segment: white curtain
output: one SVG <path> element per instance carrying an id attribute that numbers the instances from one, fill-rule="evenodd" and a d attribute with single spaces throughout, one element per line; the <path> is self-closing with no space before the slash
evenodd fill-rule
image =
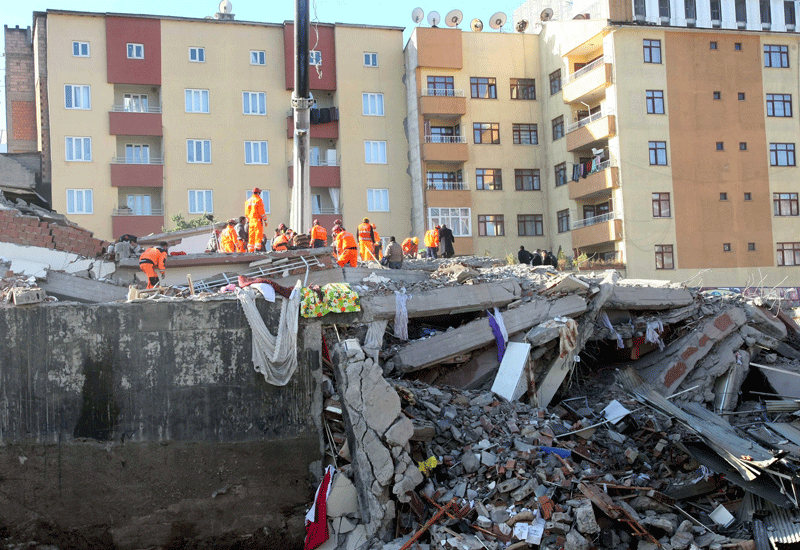
<path id="1" fill-rule="evenodd" d="M 328 189 L 332 205 L 335 211 L 336 212 L 340 212 L 339 208 L 340 208 L 339 200 L 340 192 L 340 188 L 329 187 Z"/>

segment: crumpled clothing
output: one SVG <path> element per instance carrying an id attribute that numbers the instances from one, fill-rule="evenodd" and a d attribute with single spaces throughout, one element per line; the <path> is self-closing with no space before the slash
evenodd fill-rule
<path id="1" fill-rule="evenodd" d="M 276 293 L 285 298 L 289 299 L 293 288 L 285 287 L 267 278 L 251 278 L 240 274 L 238 277 L 239 287 L 244 288 L 255 283 L 265 283 L 271 285 L 274 289 Z"/>
<path id="2" fill-rule="evenodd" d="M 617 341 L 617 345 L 618 349 L 622 349 L 624 347 L 624 343 L 622 338 L 620 334 L 616 332 L 606 312 L 604 311 L 600 313 L 600 317 L 604 325 L 608 328 L 612 335 Z"/>
<path id="3" fill-rule="evenodd" d="M 506 343 L 504 340 L 502 332 L 497 321 L 493 315 L 489 313 L 488 320 L 490 326 L 496 341 L 498 356 L 498 362 L 502 362 L 506 347 Z"/>
<path id="4" fill-rule="evenodd" d="M 274 287 L 268 284 L 264 283 L 255 283 L 251 285 L 251 286 L 259 291 L 268 302 L 275 303 L 275 292 Z"/>
<path id="5" fill-rule="evenodd" d="M 664 332 L 663 322 L 659 319 L 647 323 L 645 339 L 646 342 L 654 343 L 658 344 L 660 350 L 664 350 L 665 346 L 660 336 Z"/>
<path id="6" fill-rule="evenodd" d="M 330 283 L 321 287 L 322 298 L 313 290 L 309 288 L 303 288 L 302 291 L 300 307 L 300 313 L 304 318 L 317 317 L 321 317 L 329 313 L 337 313 L 356 312 L 361 310 L 359 296 L 347 283 Z"/>
<path id="7" fill-rule="evenodd" d="M 333 475 L 336 471 L 334 467 L 329 465 L 326 469 L 324 476 L 317 489 L 313 505 L 305 517 L 306 525 L 306 537 L 304 543 L 304 550 L 312 550 L 320 546 L 329 539 L 327 519 L 327 501 L 329 497 L 331 489 Z"/>

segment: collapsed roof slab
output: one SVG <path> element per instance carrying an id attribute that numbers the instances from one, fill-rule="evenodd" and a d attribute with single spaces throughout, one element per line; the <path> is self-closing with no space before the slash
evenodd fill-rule
<path id="1" fill-rule="evenodd" d="M 100 303 L 126 299 L 128 291 L 127 287 L 59 272 L 49 271 L 46 280 L 40 282 L 39 286 L 49 294 L 63 299 L 85 303 Z"/>
<path id="2" fill-rule="evenodd" d="M 662 310 L 682 307 L 691 305 L 695 300 L 689 291 L 681 288 L 638 286 L 619 284 L 614 285 L 613 291 L 603 307 L 611 309 L 638 310 Z"/>
<path id="3" fill-rule="evenodd" d="M 416 341 L 406 346 L 397 353 L 394 358 L 395 365 L 401 373 L 407 373 L 433 366 L 454 355 L 469 352 L 487 345 L 495 341 L 491 327 L 485 318 L 481 318 L 459 327 L 423 340 Z M 529 329 L 547 319 L 555 317 L 574 317 L 585 312 L 587 308 L 587 301 L 580 296 L 570 295 L 554 300 L 549 300 L 542 298 L 535 298 L 533 302 L 502 312 L 503 321 L 509 335 Z"/>

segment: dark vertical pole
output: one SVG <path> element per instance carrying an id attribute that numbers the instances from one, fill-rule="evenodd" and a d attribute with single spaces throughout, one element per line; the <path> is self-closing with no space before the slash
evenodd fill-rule
<path id="1" fill-rule="evenodd" d="M 295 0 L 294 41 L 295 50 L 294 91 L 292 97 L 292 106 L 294 110 L 293 179 L 290 225 L 296 232 L 306 232 L 311 226 L 311 209 L 309 167 L 310 135 L 310 109 L 312 105 L 309 90 L 309 8 L 308 0 Z"/>

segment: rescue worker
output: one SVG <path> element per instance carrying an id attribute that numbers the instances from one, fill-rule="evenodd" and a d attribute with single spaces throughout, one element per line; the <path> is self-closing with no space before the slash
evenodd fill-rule
<path id="1" fill-rule="evenodd" d="M 167 242 L 160 242 L 158 246 L 146 249 L 139 259 L 140 268 L 148 278 L 148 289 L 153 288 L 161 282 L 155 271 L 156 269 L 160 270 L 161 277 L 165 277 L 165 260 L 167 256 L 167 252 L 168 246 Z"/>
<path id="2" fill-rule="evenodd" d="M 372 260 L 377 260 L 374 254 L 374 245 L 375 243 L 374 228 L 369 219 L 365 217 L 362 223 L 358 225 L 357 231 L 359 251 L 360 256 L 363 261 Z"/>
<path id="3" fill-rule="evenodd" d="M 334 227 L 333 231 L 334 239 L 334 244 L 337 255 L 337 263 L 341 268 L 348 264 L 352 267 L 357 267 L 358 255 L 358 249 L 356 241 L 352 234 L 347 231 L 340 225 Z"/>
<path id="4" fill-rule="evenodd" d="M 247 246 L 245 240 L 238 236 L 237 235 L 236 245 L 235 243 L 236 249 L 234 250 L 238 253 L 243 253 L 247 252 Z"/>
<path id="5" fill-rule="evenodd" d="M 373 252 L 376 260 L 380 261 L 383 257 L 383 253 L 381 244 L 381 240 L 376 227 L 374 223 L 371 224 L 373 231 L 374 241 Z"/>
<path id="6" fill-rule="evenodd" d="M 236 251 L 236 247 L 237 235 L 234 227 L 236 222 L 234 219 L 230 219 L 227 223 L 226 228 L 221 232 L 220 240 L 221 252 L 226 253 L 232 253 Z"/>
<path id="7" fill-rule="evenodd" d="M 425 234 L 424 239 L 424 243 L 426 247 L 426 257 L 429 258 L 436 259 L 437 257 L 439 241 L 438 234 L 438 225 L 434 228 L 428 230 Z"/>
<path id="8" fill-rule="evenodd" d="M 412 238 L 406 238 L 402 244 L 402 248 L 404 255 L 410 258 L 415 258 L 418 252 L 418 243 L 419 239 L 416 236 Z"/>
<path id="9" fill-rule="evenodd" d="M 327 232 L 324 227 L 320 225 L 316 218 L 313 222 L 313 226 L 309 232 L 311 242 L 313 248 L 318 248 L 327 246 Z"/>
<path id="10" fill-rule="evenodd" d="M 283 232 L 279 229 L 275 229 L 275 236 L 272 242 L 272 249 L 275 251 L 287 251 L 289 239 L 286 233 Z"/>
<path id="11" fill-rule="evenodd" d="M 395 237 L 392 236 L 389 243 L 386 248 L 385 255 L 388 261 L 387 264 L 390 269 L 401 269 L 403 258 L 403 251 L 401 245 L 397 243 Z"/>
<path id="12" fill-rule="evenodd" d="M 248 252 L 263 251 L 262 241 L 264 228 L 267 224 L 266 222 L 267 218 L 265 212 L 263 201 L 260 196 L 261 192 L 260 188 L 254 187 L 252 196 L 245 202 L 245 214 L 248 219 L 249 224 L 248 247 Z"/>

